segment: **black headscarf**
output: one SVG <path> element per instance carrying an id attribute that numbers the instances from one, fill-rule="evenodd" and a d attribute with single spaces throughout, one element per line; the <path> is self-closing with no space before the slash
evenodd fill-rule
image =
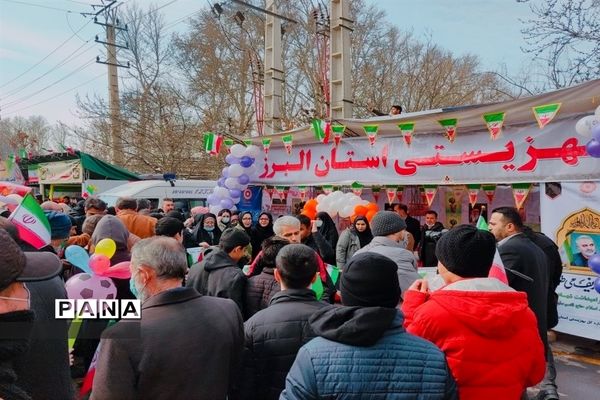
<path id="1" fill-rule="evenodd" d="M 373 238 L 369 223 L 366 217 L 362 216 L 357 216 L 354 221 L 352 228 L 353 232 L 358 236 L 360 243 L 360 249 L 370 243 Z M 367 227 L 363 232 L 359 232 L 356 228 L 356 221 L 364 221 Z"/>
<path id="2" fill-rule="evenodd" d="M 251 223 L 250 227 L 245 227 L 243 221 L 243 217 L 246 215 L 250 215 L 251 219 L 252 218 L 252 214 L 250 211 L 246 211 L 239 214 L 239 220 L 238 225 L 243 228 L 250 238 L 252 238 L 255 233 L 252 223 Z"/>
<path id="3" fill-rule="evenodd" d="M 254 259 L 260 250 L 261 250 L 263 241 L 268 238 L 274 236 L 273 225 L 273 218 L 271 214 L 266 212 L 262 212 L 259 216 L 254 228 L 253 236 L 251 236 L 252 242 L 251 241 L 253 252 L 253 257 Z M 262 227 L 259 220 L 263 215 L 268 216 L 269 222 L 266 227 Z"/>
<path id="4" fill-rule="evenodd" d="M 336 226 L 333 220 L 328 213 L 324 212 L 318 212 L 315 217 L 323 222 L 322 226 L 318 228 L 319 233 L 321 233 L 330 244 L 334 250 L 336 248 L 339 237 L 338 231 Z"/>
<path id="5" fill-rule="evenodd" d="M 201 215 L 196 224 L 192 232 L 191 236 L 192 240 L 195 245 L 193 246 L 186 245 L 186 247 L 197 247 L 199 243 L 205 242 L 212 246 L 213 245 L 218 245 L 221 235 L 221 231 L 217 225 L 217 220 L 215 215 L 211 213 L 207 213 Z M 215 221 L 215 229 L 211 232 L 206 231 L 203 226 L 204 224 L 204 220 L 209 217 L 212 217 Z"/>

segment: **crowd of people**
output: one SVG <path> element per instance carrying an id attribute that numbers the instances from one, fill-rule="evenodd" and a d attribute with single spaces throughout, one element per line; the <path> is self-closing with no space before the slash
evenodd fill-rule
<path id="1" fill-rule="evenodd" d="M 526 399 L 526 389 L 541 382 L 539 400 L 557 399 L 556 374 L 546 332 L 558 322 L 555 293 L 562 267 L 557 247 L 549 238 L 524 226 L 516 209 L 504 207 L 492 211 L 488 232 L 463 224 L 446 231 L 433 210 L 426 212 L 423 226 L 399 203 L 389 211 L 378 211 L 371 220 L 359 215 L 341 233 L 328 213 L 318 213 L 314 221 L 303 215 L 283 215 L 274 220 L 271 214 L 222 210 L 215 215 L 204 207 L 194 207 L 188 215 L 176 209 L 172 199 L 163 199 L 160 209 L 152 210 L 147 199 L 119 198 L 112 210 L 99 198 L 91 197 L 70 207 L 52 202 L 42 203 L 51 231 L 52 244 L 38 251 L 22 240 L 12 221 L 0 216 L 0 399 L 75 399 L 76 384 L 92 365 L 95 369 L 91 399 L 329 399 L 342 398 L 447 399 Z M 64 259 L 65 248 L 75 243 L 93 254 L 96 244 L 109 237 L 117 244 L 111 264 L 130 261 L 131 279 L 114 279 L 118 299 L 139 298 L 142 303 L 142 320 L 84 321 L 70 355 L 67 344 L 68 322 L 54 319 L 54 300 L 66 297 L 64 282 L 81 270 Z M 443 286 L 435 291 L 419 273 L 419 266 L 436 266 Z M 506 268 L 508 284 L 488 276 L 497 250 Z"/>

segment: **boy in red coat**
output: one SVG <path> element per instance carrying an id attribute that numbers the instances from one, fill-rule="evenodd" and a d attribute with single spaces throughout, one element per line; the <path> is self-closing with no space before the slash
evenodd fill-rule
<path id="1" fill-rule="evenodd" d="M 436 247 L 439 273 L 446 285 L 437 291 L 429 292 L 426 280 L 418 280 L 409 289 L 405 295 L 402 307 L 407 331 L 431 341 L 444 351 L 452 373 L 457 383 L 460 399 L 520 399 L 526 388 L 541 382 L 545 372 L 544 348 L 538 333 L 536 318 L 528 306 L 527 297 L 524 292 L 518 292 L 496 279 L 487 277 L 491 267 L 496 247 L 495 238 L 491 233 L 468 225 L 461 225 L 454 228 L 441 237 Z"/>

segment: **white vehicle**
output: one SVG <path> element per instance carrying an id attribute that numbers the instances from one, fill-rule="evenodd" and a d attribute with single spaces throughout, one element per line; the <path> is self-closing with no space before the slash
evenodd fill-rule
<path id="1" fill-rule="evenodd" d="M 132 197 L 136 199 L 147 199 L 151 201 L 154 209 L 160 207 L 164 198 L 170 198 L 174 200 L 176 208 L 185 211 L 189 211 L 193 206 L 206 206 L 206 199 L 217 185 L 217 181 L 199 180 L 178 180 L 171 182 L 160 180 L 144 180 L 132 182 L 113 188 L 101 193 L 98 197 L 104 201 L 110 206 L 114 206 L 120 197 Z"/>

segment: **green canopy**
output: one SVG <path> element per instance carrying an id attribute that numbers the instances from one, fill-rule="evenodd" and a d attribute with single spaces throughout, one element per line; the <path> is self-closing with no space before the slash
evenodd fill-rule
<path id="1" fill-rule="evenodd" d="M 79 152 L 82 167 L 85 171 L 89 171 L 91 178 L 96 178 L 96 175 L 101 178 L 113 180 L 141 180 L 138 176 L 127 170 L 117 166 L 107 163 L 88 154 L 83 152 Z"/>

